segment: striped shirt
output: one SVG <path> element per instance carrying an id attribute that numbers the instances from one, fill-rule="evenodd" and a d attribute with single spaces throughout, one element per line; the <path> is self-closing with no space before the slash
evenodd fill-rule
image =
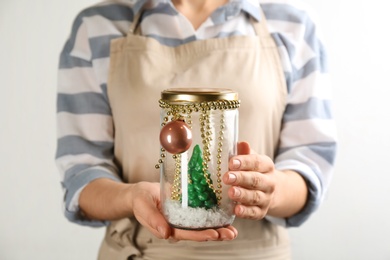
<path id="1" fill-rule="evenodd" d="M 287 105 L 283 118 L 279 148 L 274 160 L 277 170 L 295 170 L 305 178 L 309 189 L 309 197 L 305 208 L 299 213 L 287 219 L 277 220 L 284 226 L 299 226 L 315 211 L 324 199 L 332 174 L 336 148 L 336 132 L 331 110 L 331 89 L 327 67 L 326 54 L 319 36 L 317 28 L 305 6 L 297 0 L 230 0 L 229 3 L 219 8 L 196 30 L 186 18 L 177 11 L 169 0 L 107 0 L 99 4 L 83 10 L 75 19 L 70 36 L 61 53 L 58 78 L 58 94 L 57 107 L 58 139 L 56 162 L 60 172 L 64 191 L 64 207 L 65 215 L 70 221 L 84 225 L 97 226 L 105 225 L 109 222 L 96 221 L 85 219 L 80 213 L 78 205 L 79 194 L 88 183 L 98 178 L 109 178 L 120 182 L 119 170 L 113 160 L 114 133 L 112 116 L 107 94 L 107 78 L 109 62 L 109 46 L 112 39 L 124 36 L 128 30 L 134 15 L 145 7 L 141 27 L 143 35 L 154 38 L 164 45 L 175 46 L 196 40 L 239 35 L 256 35 L 248 17 L 262 20 L 259 3 L 268 21 L 269 29 L 278 47 L 287 83 L 288 93 Z"/>

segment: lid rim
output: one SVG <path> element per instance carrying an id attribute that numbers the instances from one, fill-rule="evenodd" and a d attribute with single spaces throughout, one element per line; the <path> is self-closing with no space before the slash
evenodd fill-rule
<path id="1" fill-rule="evenodd" d="M 223 88 L 170 88 L 172 89 L 167 89 L 161 92 L 161 99 L 166 101 L 183 102 L 194 102 L 213 101 L 226 100 L 231 101 L 238 100 L 238 93 L 231 89 Z"/>

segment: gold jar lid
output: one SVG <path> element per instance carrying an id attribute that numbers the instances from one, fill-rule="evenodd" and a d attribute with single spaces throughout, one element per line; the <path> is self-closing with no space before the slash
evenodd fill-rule
<path id="1" fill-rule="evenodd" d="M 173 89 L 168 89 L 161 92 L 161 99 L 165 101 L 172 102 L 195 102 L 216 101 L 224 100 L 229 101 L 238 101 L 238 93 L 230 89 L 210 88 L 171 88 Z"/>

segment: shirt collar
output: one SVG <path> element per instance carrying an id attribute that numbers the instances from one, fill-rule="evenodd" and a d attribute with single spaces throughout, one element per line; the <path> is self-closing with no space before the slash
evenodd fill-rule
<path id="1" fill-rule="evenodd" d="M 227 4 L 217 9 L 211 16 L 211 18 L 214 24 L 221 24 L 238 15 L 242 11 L 246 12 L 248 15 L 252 16 L 255 20 L 259 21 L 261 20 L 260 9 L 260 5 L 259 0 L 230 0 Z M 144 7 L 148 8 L 152 8 L 160 4 L 172 4 L 170 0 L 130 0 L 132 3 L 132 7 L 134 14 L 138 13 Z"/>
<path id="2" fill-rule="evenodd" d="M 240 14 L 241 10 L 242 11 L 253 17 L 255 20 L 259 21 L 261 20 L 260 9 L 260 5 L 258 0 L 230 0 L 229 3 L 217 9 L 211 16 L 211 18 L 214 24 L 221 24 Z"/>

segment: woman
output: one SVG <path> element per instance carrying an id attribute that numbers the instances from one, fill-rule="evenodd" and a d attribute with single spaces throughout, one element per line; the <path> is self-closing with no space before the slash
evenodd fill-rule
<path id="1" fill-rule="evenodd" d="M 58 138 L 57 163 L 63 175 L 63 185 L 65 189 L 65 213 L 69 220 L 84 225 L 96 226 L 107 225 L 107 232 L 99 253 L 99 259 L 289 259 L 290 253 L 286 227 L 301 225 L 319 206 L 329 185 L 335 153 L 335 134 L 330 107 L 325 54 L 313 23 L 303 7 L 277 1 L 239 0 L 152 0 L 148 1 L 110 0 L 85 10 L 76 18 L 71 35 L 61 54 L 58 97 Z M 229 197 L 237 203 L 234 210 L 237 218 L 231 227 L 198 231 L 181 230 L 170 227 L 159 210 L 160 196 L 157 171 L 153 168 L 158 150 L 159 112 L 157 101 L 162 90 L 174 87 L 195 87 L 200 86 L 230 88 L 238 92 L 241 101 L 239 139 L 245 141 L 238 144 L 238 154 L 229 161 L 230 171 L 223 176 L 223 182 L 230 186 Z"/>

